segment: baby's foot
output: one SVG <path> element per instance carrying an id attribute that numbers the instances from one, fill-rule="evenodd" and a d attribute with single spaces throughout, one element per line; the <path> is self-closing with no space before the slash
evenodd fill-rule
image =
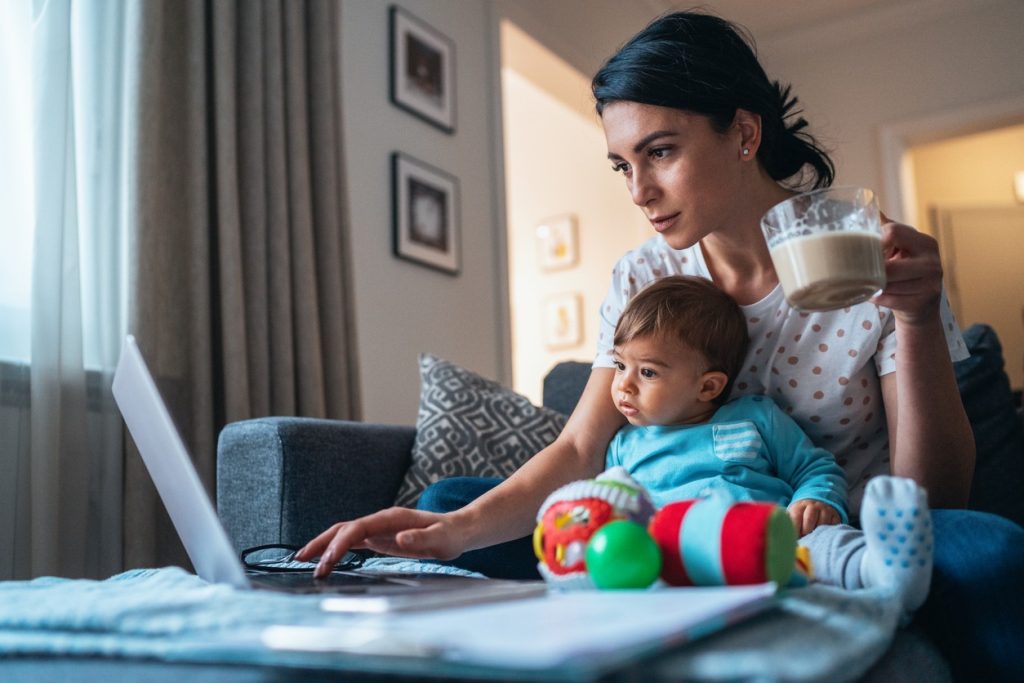
<path id="1" fill-rule="evenodd" d="M 911 612 L 921 606 L 927 596 L 932 572 L 933 543 L 931 521 L 926 491 L 910 479 L 885 476 L 879 476 L 869 481 L 862 504 L 860 519 L 865 536 L 866 548 L 861 567 L 861 578 L 865 586 L 887 586 L 893 588 L 900 597 L 906 611 Z"/>

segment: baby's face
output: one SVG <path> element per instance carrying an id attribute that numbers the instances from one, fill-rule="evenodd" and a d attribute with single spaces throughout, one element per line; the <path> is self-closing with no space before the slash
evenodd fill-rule
<path id="1" fill-rule="evenodd" d="M 617 408 L 631 424 L 639 426 L 693 424 L 706 421 L 717 407 L 701 395 L 704 381 L 706 362 L 702 355 L 679 342 L 648 336 L 636 338 L 615 348 L 613 354 L 616 370 L 611 389 L 611 396 Z"/>

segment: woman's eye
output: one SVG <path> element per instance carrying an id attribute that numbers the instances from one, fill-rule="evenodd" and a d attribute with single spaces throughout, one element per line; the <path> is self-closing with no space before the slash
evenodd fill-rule
<path id="1" fill-rule="evenodd" d="M 656 148 L 649 149 L 648 155 L 653 158 L 658 159 L 665 157 L 669 153 L 670 149 L 669 147 L 660 147 Z"/>
<path id="2" fill-rule="evenodd" d="M 628 164 L 624 162 L 620 162 L 613 165 L 612 168 L 613 172 L 624 173 L 628 172 Z"/>

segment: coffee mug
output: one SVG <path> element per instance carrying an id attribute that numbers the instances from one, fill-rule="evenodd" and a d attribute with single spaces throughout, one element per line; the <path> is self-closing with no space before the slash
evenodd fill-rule
<path id="1" fill-rule="evenodd" d="M 761 225 L 774 266 L 786 298 L 793 307 L 805 311 L 824 311 L 837 309 L 863 302 L 878 294 L 886 285 L 879 210 L 874 192 L 865 188 L 838 187 L 816 190 L 796 195 L 772 207 L 761 219 Z"/>

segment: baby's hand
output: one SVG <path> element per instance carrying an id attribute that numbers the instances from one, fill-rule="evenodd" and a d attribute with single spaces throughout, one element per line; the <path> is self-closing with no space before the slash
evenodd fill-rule
<path id="1" fill-rule="evenodd" d="M 787 509 L 799 537 L 806 535 L 820 525 L 837 524 L 841 521 L 839 514 L 833 506 L 815 499 L 802 499 L 793 502 Z"/>

